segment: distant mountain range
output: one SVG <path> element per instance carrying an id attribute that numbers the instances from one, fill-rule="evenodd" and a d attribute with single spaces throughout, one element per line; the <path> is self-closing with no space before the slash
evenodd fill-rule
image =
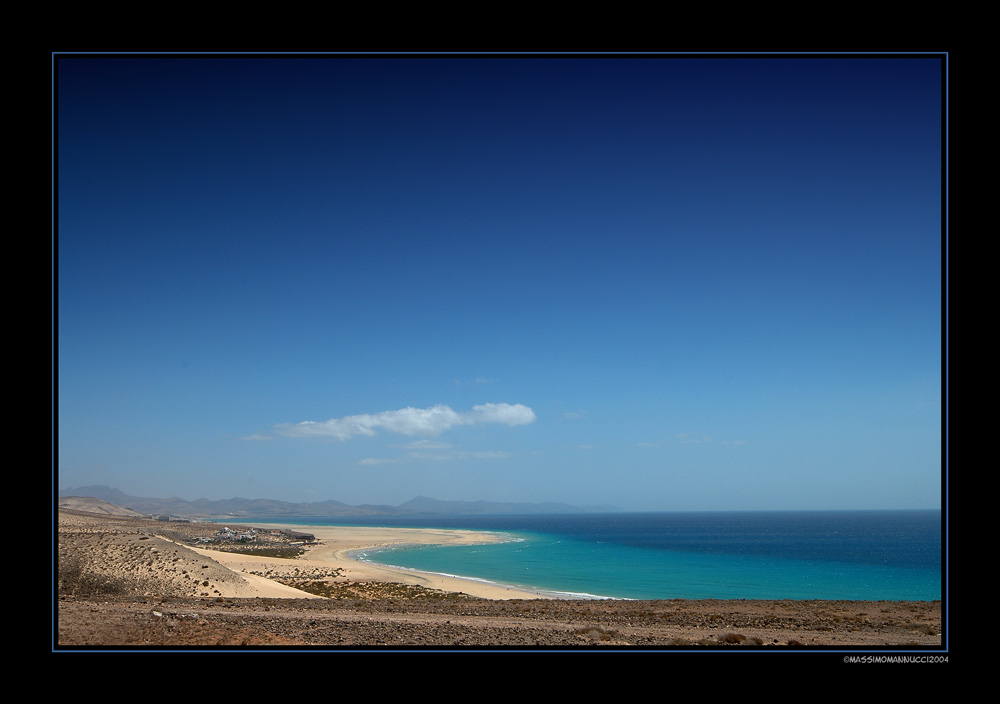
<path id="1" fill-rule="evenodd" d="M 558 503 L 516 503 L 477 501 L 446 501 L 420 496 L 397 506 L 364 504 L 355 506 L 332 500 L 307 503 L 297 503 L 266 499 L 252 499 L 236 498 L 221 500 L 198 499 L 191 501 L 175 497 L 164 499 L 132 496 L 108 486 L 95 485 L 59 490 L 60 506 L 70 497 L 92 497 L 143 514 L 164 514 L 182 517 L 350 517 L 373 516 L 499 514 L 534 514 L 616 512 L 621 510 L 610 506 L 597 506 L 581 507 Z"/>

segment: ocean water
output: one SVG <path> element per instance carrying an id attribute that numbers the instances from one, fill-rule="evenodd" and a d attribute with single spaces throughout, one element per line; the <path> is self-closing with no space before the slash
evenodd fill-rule
<path id="1" fill-rule="evenodd" d="M 942 598 L 942 514 L 938 510 L 920 511 L 867 511 L 636 513 L 614 514 L 381 517 L 364 520 L 294 519 L 299 523 L 334 525 L 371 525 L 473 529 L 502 534 L 503 542 L 465 546 L 405 546 L 367 551 L 358 558 L 388 565 L 477 579 L 548 593 L 581 597 L 636 599 L 703 598 L 736 599 L 811 599 L 932 600 Z"/>

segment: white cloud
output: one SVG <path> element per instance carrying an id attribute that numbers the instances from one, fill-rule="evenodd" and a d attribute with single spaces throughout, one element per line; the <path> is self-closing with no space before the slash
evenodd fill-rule
<path id="1" fill-rule="evenodd" d="M 535 421 L 536 417 L 532 409 L 521 404 L 491 404 L 475 405 L 471 411 L 459 413 L 443 403 L 423 410 L 411 407 L 374 414 L 363 414 L 331 419 L 323 422 L 305 421 L 295 424 L 283 424 L 276 426 L 278 433 L 290 437 L 332 437 L 342 440 L 358 435 L 375 436 L 377 429 L 412 436 L 433 437 L 455 426 L 488 423 L 499 423 L 511 426 L 527 424 Z"/>
<path id="2" fill-rule="evenodd" d="M 500 404 L 486 404 L 474 406 L 472 412 L 465 414 L 466 423 L 489 423 L 496 422 L 512 426 L 528 424 L 535 421 L 536 417 L 532 409 L 519 403 L 514 405 L 502 403 Z"/>

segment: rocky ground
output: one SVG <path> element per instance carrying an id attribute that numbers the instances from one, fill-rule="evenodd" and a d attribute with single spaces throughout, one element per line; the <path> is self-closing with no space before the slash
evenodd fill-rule
<path id="1" fill-rule="evenodd" d="M 217 525 L 170 523 L 60 511 L 58 572 L 54 645 L 56 649 L 119 647 L 213 648 L 306 646 L 391 649 L 396 648 L 666 649 L 745 648 L 941 647 L 942 602 L 678 600 L 638 601 L 582 600 L 489 600 L 395 584 L 337 582 L 334 575 L 298 575 L 290 556 L 288 571 L 272 577 L 325 598 L 267 598 L 240 596 L 244 577 L 189 549 L 184 541 L 217 530 Z"/>

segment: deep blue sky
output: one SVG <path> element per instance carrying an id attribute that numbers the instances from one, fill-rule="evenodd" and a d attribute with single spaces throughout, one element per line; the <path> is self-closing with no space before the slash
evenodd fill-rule
<path id="1" fill-rule="evenodd" d="M 136 495 L 398 504 L 420 494 L 444 499 L 608 503 L 630 510 L 910 508 L 939 506 L 942 468 L 942 64 L 938 58 L 559 58 L 133 57 L 60 57 L 55 73 L 57 160 L 58 483 L 62 488 L 105 483 Z"/>

